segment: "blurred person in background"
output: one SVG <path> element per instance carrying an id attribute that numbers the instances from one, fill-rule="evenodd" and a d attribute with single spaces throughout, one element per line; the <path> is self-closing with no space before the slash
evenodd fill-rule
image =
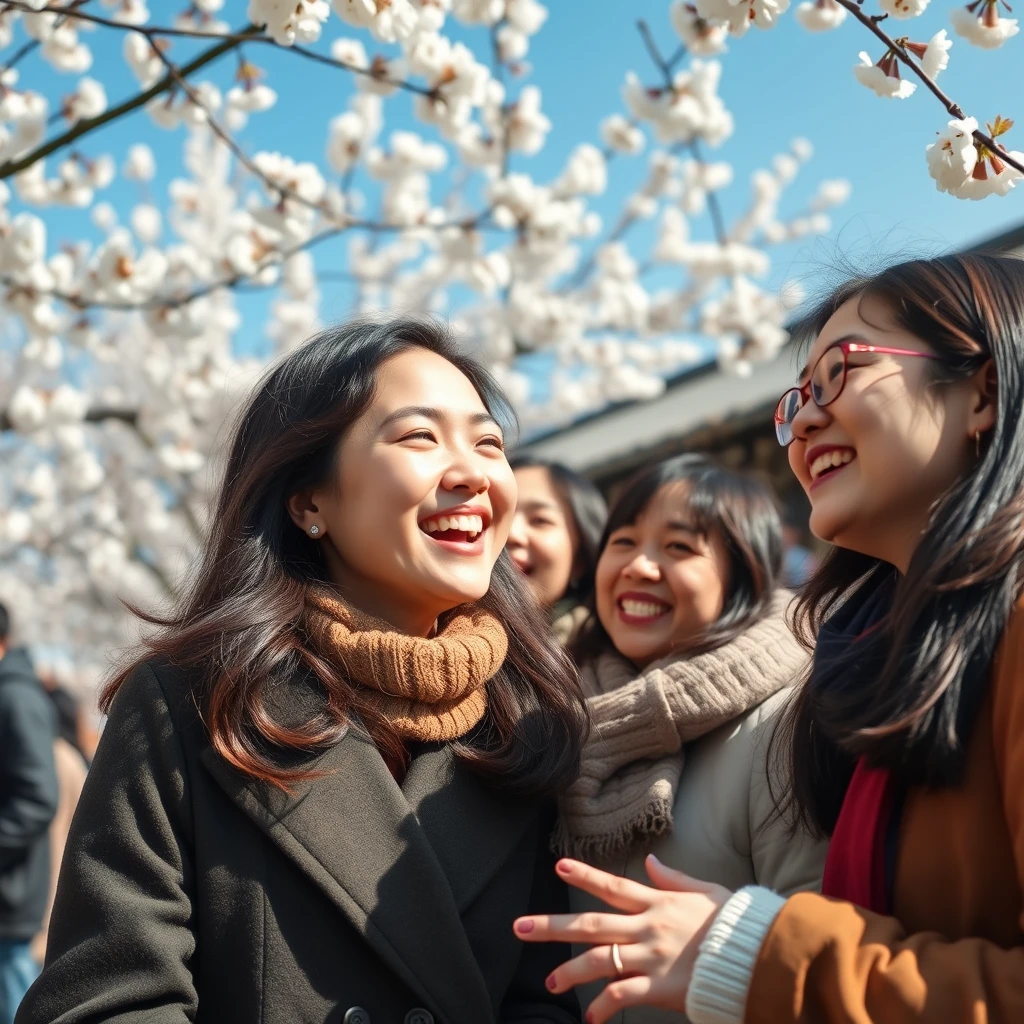
<path id="1" fill-rule="evenodd" d="M 58 785 L 53 752 L 57 726 L 55 710 L 35 675 L 26 651 L 10 646 L 10 621 L 7 609 L 0 604 L 0 1024 L 12 1024 L 16 1010 L 39 970 L 29 946 L 42 925 L 49 895 L 51 866 L 48 831 L 58 806 Z"/>
<path id="2" fill-rule="evenodd" d="M 31 946 L 33 958 L 41 966 L 45 960 L 46 935 L 56 890 L 57 881 L 73 815 L 83 788 L 89 764 L 81 747 L 81 722 L 83 717 L 81 703 L 67 690 L 61 687 L 54 672 L 41 670 L 38 675 L 52 703 L 57 717 L 57 735 L 54 741 L 54 755 L 58 786 L 58 803 L 56 812 L 50 827 L 50 855 L 51 873 L 48 899 L 41 929 L 34 938 Z"/>
<path id="3" fill-rule="evenodd" d="M 607 516 L 607 505 L 599 490 L 589 480 L 562 464 L 523 454 L 510 459 L 518 488 L 518 500 L 506 548 L 514 564 L 526 578 L 530 590 L 551 618 L 553 632 L 561 643 L 568 644 L 588 617 L 588 599 L 591 593 L 600 540 Z"/>
<path id="4" fill-rule="evenodd" d="M 807 517 L 789 509 L 783 516 L 783 556 L 782 585 L 791 590 L 798 590 L 810 579 L 817 567 L 818 561 L 815 555 L 805 544 L 807 533 Z"/>

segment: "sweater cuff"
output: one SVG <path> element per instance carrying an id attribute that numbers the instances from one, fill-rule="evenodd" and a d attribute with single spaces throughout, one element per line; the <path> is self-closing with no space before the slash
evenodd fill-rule
<path id="1" fill-rule="evenodd" d="M 748 991 L 761 946 L 773 923 L 786 901 L 768 888 L 749 886 L 738 891 L 722 906 L 703 941 L 694 968 L 687 996 L 686 1011 L 693 1024 L 742 1024 Z"/>

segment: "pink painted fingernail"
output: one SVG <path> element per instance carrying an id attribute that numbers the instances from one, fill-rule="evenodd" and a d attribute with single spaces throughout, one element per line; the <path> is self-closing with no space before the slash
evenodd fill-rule
<path id="1" fill-rule="evenodd" d="M 556 975 L 552 974 L 547 977 L 545 984 L 548 990 L 554 992 L 557 985 Z"/>
<path id="2" fill-rule="evenodd" d="M 534 922 L 529 919 L 522 919 L 524 920 L 517 921 L 515 927 L 516 932 L 520 934 L 528 934 L 534 930 Z"/>
<path id="3" fill-rule="evenodd" d="M 556 865 L 556 871 L 561 874 L 566 875 L 572 872 L 572 866 L 568 861 L 560 860 Z"/>
<path id="4" fill-rule="evenodd" d="M 585 1020 L 586 1024 L 594 1024 L 595 1019 L 592 1011 L 588 1010 L 585 1015 Z"/>

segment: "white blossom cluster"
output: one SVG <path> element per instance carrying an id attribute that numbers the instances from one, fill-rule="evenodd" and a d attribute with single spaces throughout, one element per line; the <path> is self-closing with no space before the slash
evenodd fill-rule
<path id="1" fill-rule="evenodd" d="M 554 180 L 537 180 L 528 169 L 553 129 L 539 89 L 528 81 L 530 44 L 549 14 L 537 0 L 193 0 L 176 13 L 141 0 L 101 0 L 67 16 L 28 0 L 0 6 L 0 589 L 31 641 L 69 651 L 84 677 L 102 673 L 107 653 L 127 641 L 122 599 L 152 609 L 174 592 L 199 547 L 231 414 L 270 356 L 288 351 L 322 324 L 321 290 L 332 272 L 343 273 L 356 293 L 355 310 L 444 311 L 508 388 L 529 431 L 563 423 L 610 403 L 646 399 L 660 392 L 667 377 L 716 353 L 724 367 L 745 374 L 784 345 L 786 315 L 800 296 L 768 289 L 771 246 L 830 231 L 829 210 L 847 200 L 845 181 L 824 182 L 796 217 L 783 213 L 785 195 L 812 154 L 802 139 L 751 177 L 748 205 L 731 224 L 722 220 L 717 193 L 733 186 L 733 168 L 717 154 L 736 126 L 718 91 L 727 35 L 774 24 L 789 0 L 675 3 L 665 13 L 692 56 L 625 76 L 622 104 L 573 149 Z M 301 160 L 274 147 L 245 149 L 236 136 L 258 137 L 259 117 L 317 74 L 334 83 L 343 100 L 324 128 L 322 161 Z M 123 152 L 108 152 L 90 130 L 112 110 L 89 39 L 99 32 L 119 35 L 117 49 L 140 90 L 136 140 Z M 180 68 L 229 36 L 246 16 L 262 37 L 241 49 L 232 73 L 225 60 L 184 78 Z M 594 210 L 620 160 L 643 160 L 643 181 L 613 220 Z M 240 311 L 241 292 L 267 294 L 266 350 L 257 358 Z M 155 132 L 176 132 L 181 141 L 180 173 L 157 192 L 160 167 L 150 142 Z M 92 236 L 67 242 L 62 226 L 68 207 L 89 210 Z M 411 104 L 417 130 L 387 130 L 396 103 Z M 270 47 L 295 70 L 270 76 L 256 64 Z M 633 245 L 632 230 L 649 223 L 653 244 Z M 38 151 L 65 133 L 77 134 L 74 144 Z M 344 253 L 342 272 L 321 253 Z M 5 65 L 29 41 L 31 52 Z"/>
<path id="2" fill-rule="evenodd" d="M 925 147 L 928 169 L 938 189 L 959 198 L 976 200 L 1008 193 L 1024 175 L 1003 158 L 1021 162 L 1020 153 L 979 139 L 977 119 L 956 117 L 936 142 Z M 859 83 L 886 99 L 906 99 L 918 91 L 913 62 L 924 79 L 934 84 L 939 74 L 948 67 L 952 42 L 944 29 L 935 32 L 926 43 L 916 42 L 900 31 L 889 34 L 890 44 L 879 59 L 863 50 L 852 70 Z M 694 53 L 715 53 L 723 51 L 727 36 L 743 36 L 751 26 L 771 29 L 790 4 L 787 0 L 680 0 L 671 9 L 675 26 Z M 851 13 L 875 33 L 887 18 L 899 23 L 922 16 L 931 0 L 878 0 L 879 13 L 871 13 L 863 0 L 804 0 L 796 6 L 796 19 L 809 32 L 820 33 L 840 27 Z M 1013 10 L 1005 0 L 971 0 L 966 6 L 954 8 L 949 16 L 954 32 L 972 45 L 994 50 L 1019 33 L 1017 19 L 1004 16 Z M 997 116 L 998 133 L 989 128 L 988 139 L 991 143 L 1012 126 L 1012 122 Z"/>

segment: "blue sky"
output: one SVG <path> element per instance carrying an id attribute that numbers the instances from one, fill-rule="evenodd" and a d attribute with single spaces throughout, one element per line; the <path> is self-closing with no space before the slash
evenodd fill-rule
<path id="1" fill-rule="evenodd" d="M 863 47 L 877 60 L 882 51 L 865 30 L 850 19 L 837 31 L 819 36 L 806 33 L 789 12 L 778 29 L 732 40 L 723 60 L 722 94 L 736 118 L 736 134 L 713 156 L 733 162 L 737 181 L 721 197 L 727 217 L 746 205 L 749 175 L 800 134 L 815 144 L 815 156 L 789 194 L 784 212 L 797 213 L 819 179 L 845 177 L 854 184 L 851 202 L 835 212 L 835 239 L 787 246 L 776 251 L 773 278 L 800 277 L 810 289 L 830 280 L 837 256 L 868 267 L 878 259 L 938 250 L 971 242 L 1024 221 L 1024 188 L 977 203 L 958 200 L 936 191 L 926 171 L 924 148 L 949 118 L 936 100 L 921 89 L 909 100 L 882 100 L 859 85 L 850 71 Z M 653 84 L 658 81 L 634 24 L 645 17 L 666 53 L 677 44 L 664 0 L 552 0 L 547 24 L 532 43 L 532 81 L 543 88 L 545 112 L 555 125 L 543 152 L 534 158 L 516 156 L 512 165 L 544 181 L 556 175 L 577 143 L 597 140 L 597 125 L 606 114 L 623 109 L 619 93 L 627 69 Z M 344 109 L 352 86 L 343 73 L 252 46 L 246 56 L 265 67 L 281 98 L 276 110 L 256 117 L 240 139 L 248 150 L 275 149 L 322 164 L 327 120 Z M 1024 34 L 994 53 L 975 49 L 956 37 L 942 85 L 966 110 L 983 120 L 1024 113 L 1024 91 L 1018 71 Z M 146 141 L 156 150 L 162 171 L 150 189 L 161 206 L 168 181 L 180 172 L 181 134 L 159 132 L 143 113 L 104 129 L 82 145 L 84 153 L 112 152 L 120 161 L 131 142 Z M 103 39 L 103 30 L 88 38 L 97 57 L 92 74 L 105 83 L 112 104 L 137 90 L 120 56 L 121 38 Z M 610 222 L 645 173 L 643 158 L 617 160 L 611 170 L 609 192 L 593 204 Z M 83 211 L 47 211 L 52 249 L 62 241 L 93 232 Z M 57 77 L 34 58 L 23 65 L 23 83 L 56 96 L 73 88 L 74 76 Z M 912 39 L 924 41 L 948 22 L 949 3 L 935 0 L 922 18 L 904 24 Z M 248 297 L 243 347 L 261 350 L 263 301 Z M 346 315 L 350 293 L 344 284 L 323 284 L 323 314 L 328 319 Z M 103 196 L 125 214 L 139 197 L 137 185 L 120 181 Z M 320 248 L 317 261 L 322 268 L 345 269 L 345 244 L 339 241 Z M 391 127 L 414 127 L 406 96 L 390 102 Z M 236 58 L 228 56 L 209 75 L 223 86 L 229 85 Z M 225 15 L 234 25 L 244 23 L 244 0 L 227 0 Z M 1024 150 L 1024 122 L 1007 137 L 1010 145 Z M 458 32 L 481 43 L 483 29 Z M 327 38 L 339 35 L 339 22 L 332 18 Z M 190 44 L 175 43 L 174 55 L 190 52 Z M 173 9 L 170 0 L 162 0 L 150 10 Z M 388 51 L 367 41 L 370 53 Z"/>

